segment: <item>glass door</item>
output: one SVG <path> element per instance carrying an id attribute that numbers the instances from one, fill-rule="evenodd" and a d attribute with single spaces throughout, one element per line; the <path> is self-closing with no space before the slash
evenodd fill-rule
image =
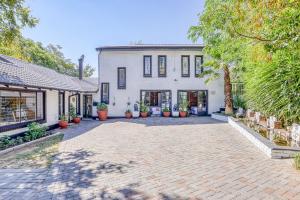
<path id="1" fill-rule="evenodd" d="M 92 108 L 93 106 L 92 95 L 84 95 L 83 100 L 83 117 L 87 118 L 91 118 L 92 116 Z"/>

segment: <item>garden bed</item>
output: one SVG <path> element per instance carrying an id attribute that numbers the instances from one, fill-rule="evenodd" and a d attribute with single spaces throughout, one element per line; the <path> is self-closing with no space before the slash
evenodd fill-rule
<path id="1" fill-rule="evenodd" d="M 236 129 L 249 140 L 262 151 L 269 157 L 272 158 L 292 158 L 296 155 L 294 154 L 300 153 L 300 148 L 298 147 L 281 146 L 277 145 L 271 141 L 247 126 L 237 119 L 232 117 L 228 117 L 228 123 L 233 127 Z"/>

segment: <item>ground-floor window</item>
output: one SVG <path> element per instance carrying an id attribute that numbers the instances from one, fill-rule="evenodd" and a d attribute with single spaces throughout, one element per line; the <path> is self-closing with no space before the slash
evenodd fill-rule
<path id="1" fill-rule="evenodd" d="M 141 101 L 143 101 L 145 105 L 152 107 L 160 107 L 162 108 L 167 107 L 171 108 L 171 91 L 167 90 L 142 90 L 141 93 Z"/>
<path id="2" fill-rule="evenodd" d="M 59 92 L 59 116 L 61 116 L 65 114 L 65 93 L 63 92 Z"/>
<path id="3" fill-rule="evenodd" d="M 189 106 L 188 107 L 189 110 L 191 114 L 204 115 L 206 115 L 208 111 L 207 99 L 208 99 L 206 90 L 182 90 L 178 91 L 178 104 L 180 104 L 184 101 L 187 101 Z"/>
<path id="4" fill-rule="evenodd" d="M 101 102 L 107 104 L 109 104 L 109 83 L 102 83 L 101 86 Z"/>
<path id="5" fill-rule="evenodd" d="M 40 91 L 18 90 L 12 90 L 0 89 L 0 127 L 11 125 L 41 120 L 45 120 L 45 92 Z"/>

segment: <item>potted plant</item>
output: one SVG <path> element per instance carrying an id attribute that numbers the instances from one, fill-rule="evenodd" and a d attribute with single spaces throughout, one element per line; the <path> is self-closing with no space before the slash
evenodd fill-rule
<path id="1" fill-rule="evenodd" d="M 127 109 L 125 112 L 125 116 L 128 120 L 129 119 L 132 117 L 132 113 L 130 109 Z"/>
<path id="2" fill-rule="evenodd" d="M 72 105 L 70 107 L 70 116 L 72 117 L 72 121 L 76 124 L 80 123 L 80 117 L 77 116 L 75 107 Z"/>
<path id="3" fill-rule="evenodd" d="M 170 117 L 171 113 L 169 107 L 164 107 L 163 112 L 163 116 L 166 117 Z"/>
<path id="4" fill-rule="evenodd" d="M 143 101 L 141 104 L 140 102 L 140 114 L 142 118 L 146 118 L 148 115 L 148 110 L 149 112 L 148 106 L 145 105 Z"/>
<path id="5" fill-rule="evenodd" d="M 107 120 L 108 107 L 107 106 L 105 103 L 99 103 L 97 106 L 97 111 L 98 117 L 100 121 L 104 121 Z"/>
<path id="6" fill-rule="evenodd" d="M 63 129 L 68 127 L 68 123 L 67 118 L 65 115 L 62 115 L 58 118 L 60 119 L 59 122 L 59 126 L 62 130 Z"/>
<path id="7" fill-rule="evenodd" d="M 182 117 L 186 117 L 187 115 L 187 111 L 189 103 L 185 100 L 184 101 L 183 100 L 179 106 L 179 116 Z"/>

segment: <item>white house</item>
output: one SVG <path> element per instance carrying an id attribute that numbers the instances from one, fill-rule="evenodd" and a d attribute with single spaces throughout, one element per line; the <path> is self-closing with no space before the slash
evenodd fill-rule
<path id="1" fill-rule="evenodd" d="M 93 115 L 93 104 L 95 109 L 95 105 L 100 101 L 99 97 L 98 78 L 82 78 L 82 59 L 80 59 L 80 77 L 73 77 L 61 74 L 51 69 L 29 63 L 7 56 L 0 54 L 0 135 L 13 135 L 21 133 L 25 131 L 28 124 L 35 121 L 46 125 L 50 127 L 56 127 L 59 119 L 59 115 L 68 115 L 71 104 L 76 108 L 77 114 L 82 117 L 90 117 L 95 116 L 95 110 Z"/>
<path id="2" fill-rule="evenodd" d="M 205 85 L 205 78 L 200 78 L 196 76 L 203 72 L 203 62 L 206 57 L 202 52 L 203 46 L 199 45 L 130 45 L 128 46 L 106 46 L 97 48 L 98 54 L 98 67 L 101 98 L 101 101 L 108 104 L 108 113 L 109 117 L 123 117 L 126 109 L 134 110 L 134 104 L 141 101 L 150 106 L 152 114 L 160 114 L 162 108 L 166 106 L 172 108 L 177 105 L 185 99 L 189 102 L 190 113 L 197 115 L 207 115 L 219 110 L 224 104 L 224 82 L 222 78 Z"/>

